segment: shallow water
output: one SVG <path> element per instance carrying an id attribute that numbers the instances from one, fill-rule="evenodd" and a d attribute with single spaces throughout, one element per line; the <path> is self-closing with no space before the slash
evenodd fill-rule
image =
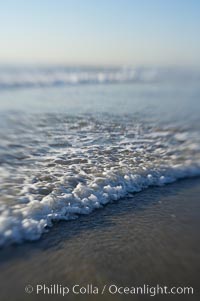
<path id="1" fill-rule="evenodd" d="M 34 240 L 39 238 L 52 224 L 56 220 L 67 220 L 76 218 L 81 214 L 87 214 L 109 202 L 120 199 L 131 193 L 143 190 L 149 186 L 161 185 L 175 181 L 180 178 L 191 177 L 200 175 L 200 140 L 199 136 L 200 122 L 200 90 L 197 84 L 187 84 L 163 82 L 152 82 L 128 83 L 124 80 L 113 84 L 90 82 L 66 86 L 26 88 L 22 85 L 16 89 L 4 89 L 0 91 L 1 104 L 0 109 L 1 120 L 0 141 L 0 170 L 1 174 L 0 185 L 0 245 L 27 240 Z"/>

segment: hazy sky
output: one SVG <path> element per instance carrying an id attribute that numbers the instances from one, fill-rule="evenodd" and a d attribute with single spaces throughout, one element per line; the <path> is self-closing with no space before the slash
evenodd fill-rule
<path id="1" fill-rule="evenodd" d="M 200 0 L 0 0 L 0 63 L 55 63 L 97 65 L 107 64 L 154 65 L 185 65 L 200 66 Z"/>

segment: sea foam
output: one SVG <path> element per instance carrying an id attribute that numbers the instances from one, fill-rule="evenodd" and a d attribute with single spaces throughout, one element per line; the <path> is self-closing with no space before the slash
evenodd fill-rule
<path id="1" fill-rule="evenodd" d="M 129 194 L 141 191 L 151 186 L 158 186 L 173 182 L 182 178 L 200 176 L 199 136 L 197 132 L 189 130 L 166 126 L 159 127 L 149 123 L 135 122 L 129 115 L 120 119 L 116 116 L 69 116 L 62 114 L 42 114 L 38 116 L 31 115 L 20 118 L 6 136 L 1 137 L 2 142 L 0 152 L 1 164 L 0 197 L 0 245 L 19 243 L 25 240 L 36 240 L 53 225 L 54 221 L 75 219 L 82 214 L 88 214 L 110 202 L 118 201 Z"/>

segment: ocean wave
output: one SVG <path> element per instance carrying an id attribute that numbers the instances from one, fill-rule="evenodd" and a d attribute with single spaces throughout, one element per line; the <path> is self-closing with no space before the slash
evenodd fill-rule
<path id="1" fill-rule="evenodd" d="M 99 68 L 101 69 L 84 68 L 80 69 L 60 68 L 24 68 L 13 69 L 5 68 L 0 70 L 0 88 L 3 89 L 17 88 L 32 87 L 40 87 L 53 86 L 66 85 L 89 84 L 124 83 L 133 82 L 153 82 L 161 78 L 163 71 L 162 73 L 157 70 L 152 68 L 146 69 L 121 68 L 107 69 Z"/>
<path id="2" fill-rule="evenodd" d="M 25 240 L 36 240 L 53 225 L 54 220 L 70 220 L 76 218 L 81 214 L 88 214 L 110 202 L 118 200 L 130 193 L 138 192 L 150 186 L 158 186 L 173 182 L 182 178 L 200 176 L 200 158 L 199 154 L 200 146 L 199 133 L 189 129 L 184 129 L 169 125 L 160 127 L 150 123 L 144 122 L 136 123 L 130 116 L 118 117 L 106 115 L 102 116 L 73 116 L 52 114 L 46 114 L 15 117 L 15 119 L 9 119 L 10 128 L 1 134 L 0 163 L 0 245 L 19 243 Z"/>

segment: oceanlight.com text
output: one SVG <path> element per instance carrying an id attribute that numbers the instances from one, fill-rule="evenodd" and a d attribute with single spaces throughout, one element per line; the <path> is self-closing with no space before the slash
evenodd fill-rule
<path id="1" fill-rule="evenodd" d="M 79 295 L 101 295 L 105 294 L 116 295 L 148 295 L 152 297 L 159 295 L 193 295 L 194 291 L 193 287 L 189 286 L 181 286 L 177 287 L 172 285 L 171 287 L 157 284 L 158 285 L 153 286 L 146 284 L 139 286 L 122 286 L 114 284 L 105 285 L 101 286 L 96 286 L 92 284 L 86 284 L 85 286 L 77 284 L 75 284 L 72 286 L 66 286 L 59 284 L 45 285 L 47 284 L 38 284 L 34 286 L 29 284 L 25 286 L 25 291 L 27 294 L 46 295 L 60 295 L 64 297 L 70 294 Z"/>

